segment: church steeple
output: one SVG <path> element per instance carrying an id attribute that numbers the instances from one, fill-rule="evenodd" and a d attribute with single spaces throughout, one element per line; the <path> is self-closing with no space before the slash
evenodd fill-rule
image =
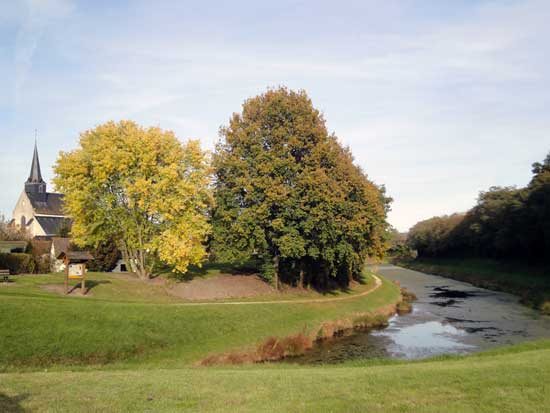
<path id="1" fill-rule="evenodd" d="M 36 138 L 35 139 L 35 143 L 33 156 L 30 173 L 29 177 L 25 183 L 25 192 L 30 193 L 46 193 L 46 184 L 43 180 L 41 174 L 40 165 L 37 147 Z"/>

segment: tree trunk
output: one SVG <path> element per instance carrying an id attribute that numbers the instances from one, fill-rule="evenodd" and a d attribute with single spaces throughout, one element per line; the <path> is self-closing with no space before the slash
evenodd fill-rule
<path id="1" fill-rule="evenodd" d="M 146 263 L 146 257 L 144 252 L 130 248 L 123 242 L 121 245 L 121 250 L 123 259 L 130 268 L 132 272 L 136 274 L 139 278 L 145 280 L 150 278 L 150 272 L 147 268 Z"/>
<path id="2" fill-rule="evenodd" d="M 299 286 L 302 290 L 304 287 L 304 264 L 302 260 L 300 260 L 300 264 L 299 281 Z"/>
<path id="3" fill-rule="evenodd" d="M 138 250 L 140 251 L 136 251 L 135 256 L 135 260 L 136 266 L 137 271 L 136 272 L 140 279 L 145 280 L 151 279 L 150 278 L 150 273 L 147 267 L 146 262 L 146 255 L 144 251 Z"/>
<path id="4" fill-rule="evenodd" d="M 279 290 L 279 256 L 276 255 L 273 260 L 274 268 L 274 282 L 276 290 Z"/>
<path id="5" fill-rule="evenodd" d="M 353 273 L 351 265 L 349 265 L 348 268 L 348 285 L 351 285 L 353 281 Z"/>

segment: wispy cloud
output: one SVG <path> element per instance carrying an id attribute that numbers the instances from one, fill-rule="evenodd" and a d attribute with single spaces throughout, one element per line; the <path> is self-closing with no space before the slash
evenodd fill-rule
<path id="1" fill-rule="evenodd" d="M 69 15 L 73 9 L 73 3 L 69 0 L 26 0 L 22 11 L 23 15 L 16 39 L 15 62 L 15 98 L 16 104 L 19 102 L 22 89 L 24 86 L 32 66 L 32 59 L 40 39 L 44 32 L 48 27 Z"/>
<path id="2" fill-rule="evenodd" d="M 14 40 L 16 76 L 8 82 L 15 85 L 18 106 L 7 127 L 0 121 L 0 140 L 7 136 L 30 137 L 35 126 L 40 130 L 42 165 L 52 165 L 58 150 L 74 147 L 79 132 L 111 119 L 132 118 L 141 123 L 173 129 L 180 138 L 198 137 L 210 148 L 217 137 L 218 129 L 247 97 L 279 84 L 306 89 L 317 107 L 324 112 L 329 126 L 352 150 L 358 162 L 375 181 L 385 184 L 395 201 L 390 221 L 403 230 L 428 215 L 465 209 L 473 204 L 478 191 L 492 185 L 524 184 L 529 177 L 529 163 L 543 157 L 548 149 L 550 89 L 550 5 L 547 0 L 453 2 L 425 1 L 422 8 L 408 1 L 374 2 L 295 2 L 286 0 L 274 3 L 245 0 L 214 5 L 197 2 L 71 2 L 60 1 L 28 2 L 8 14 L 18 16 L 19 32 Z M 9 211 L 21 187 L 12 178 L 16 172 L 24 178 L 28 162 L 25 142 L 9 142 L 10 151 L 21 157 L 21 171 L 0 169 L 0 183 L 11 192 L 0 203 L 0 210 Z M 0 60 L 0 71 L 14 62 Z"/>

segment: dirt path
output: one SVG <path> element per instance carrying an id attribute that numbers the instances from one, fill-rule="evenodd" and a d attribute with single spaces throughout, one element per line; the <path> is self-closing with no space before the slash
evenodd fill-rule
<path id="1" fill-rule="evenodd" d="M 187 300 L 207 300 L 216 299 L 243 298 L 276 293 L 276 290 L 257 276 L 251 275 L 222 275 L 205 279 L 195 279 L 189 282 L 184 283 L 180 283 L 166 290 L 169 294 Z"/>
<path id="2" fill-rule="evenodd" d="M 375 285 L 363 292 L 358 294 L 354 294 L 347 296 L 330 298 L 308 299 L 282 300 L 262 301 L 243 301 L 221 302 L 208 302 L 186 303 L 175 303 L 170 305 L 183 306 L 197 306 L 220 305 L 246 305 L 269 304 L 289 304 L 312 303 L 320 303 L 340 301 L 358 298 L 370 294 L 379 288 L 382 284 L 381 280 L 377 275 L 371 274 L 375 281 Z"/>

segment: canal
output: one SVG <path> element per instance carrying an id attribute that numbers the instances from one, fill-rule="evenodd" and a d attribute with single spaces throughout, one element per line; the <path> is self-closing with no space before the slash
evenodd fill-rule
<path id="1" fill-rule="evenodd" d="M 550 317 L 541 315 L 536 311 L 520 304 L 517 297 L 510 294 L 482 289 L 463 282 L 410 270 L 390 265 L 373 266 L 372 270 L 390 280 L 396 281 L 417 295 L 418 300 L 413 303 L 413 311 L 409 314 L 391 317 L 389 326 L 385 329 L 361 333 L 356 333 L 320 343 L 303 356 L 291 360 L 291 362 L 304 364 L 337 363 L 353 359 L 376 358 L 416 359 L 445 354 L 464 354 L 541 338 L 550 338 Z"/>

